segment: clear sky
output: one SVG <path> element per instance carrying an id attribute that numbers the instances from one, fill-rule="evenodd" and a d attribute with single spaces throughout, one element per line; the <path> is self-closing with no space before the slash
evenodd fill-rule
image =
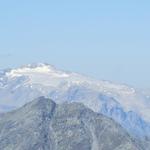
<path id="1" fill-rule="evenodd" d="M 57 0 L 53 1 L 49 0 L 4 0 L 0 2 L 0 68 L 16 67 L 25 64 L 36 62 L 46 62 L 54 65 L 59 68 L 82 73 L 100 79 L 104 79 L 124 83 L 143 88 L 150 88 L 150 0 L 127 0 L 123 1 L 119 0 L 74 0 Z"/>

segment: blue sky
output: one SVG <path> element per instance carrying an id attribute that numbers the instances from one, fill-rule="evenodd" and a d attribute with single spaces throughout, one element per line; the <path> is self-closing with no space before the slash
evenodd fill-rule
<path id="1" fill-rule="evenodd" d="M 0 68 L 16 67 L 25 64 L 36 62 L 46 62 L 54 65 L 59 68 L 82 73 L 100 79 L 111 80 L 117 82 L 126 83 L 135 86 L 145 88 L 150 88 L 150 39 L 150 1 L 126 0 L 127 1 L 113 0 L 107 0 L 103 1 L 99 0 L 80 0 L 72 1 L 66 0 L 62 1 L 40 0 L 6 0 L 0 2 Z"/>

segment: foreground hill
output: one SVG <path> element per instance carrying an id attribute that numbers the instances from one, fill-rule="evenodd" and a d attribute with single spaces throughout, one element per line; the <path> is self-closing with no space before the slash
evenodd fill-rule
<path id="1" fill-rule="evenodd" d="M 84 106 L 83 104 L 75 103 L 68 104 L 66 103 L 58 105 L 54 102 L 49 99 L 42 97 L 37 99 L 12 112 L 4 114 L 0 116 L 0 149 L 3 150 L 142 150 L 135 143 L 122 127 L 113 121 L 113 120 L 96 113 L 89 109 Z"/>

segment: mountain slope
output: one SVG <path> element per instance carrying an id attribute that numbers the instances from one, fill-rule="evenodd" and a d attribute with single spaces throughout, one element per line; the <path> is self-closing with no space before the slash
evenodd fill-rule
<path id="1" fill-rule="evenodd" d="M 30 65 L 24 66 L 20 68 L 5 70 L 0 72 L 0 109 L 2 112 L 17 108 L 37 97 L 41 96 L 45 96 L 52 99 L 57 103 L 61 103 L 65 101 L 72 102 L 80 102 L 84 104 L 91 109 L 96 112 L 100 112 L 107 116 L 112 118 L 119 123 L 133 135 L 139 137 L 150 138 L 150 102 L 146 95 L 139 91 L 131 87 L 125 85 L 112 83 L 113 82 L 95 80 L 85 76 L 75 73 L 62 71 L 55 68 L 47 64 L 34 64 Z"/>
<path id="2" fill-rule="evenodd" d="M 4 114 L 0 116 L 0 149 L 5 150 L 67 150 L 127 150 L 141 150 L 141 148 L 135 144 L 135 143 L 122 127 L 115 123 L 114 121 L 99 114 L 95 113 L 81 104 L 75 103 L 68 104 L 66 103 L 58 105 L 54 102 L 49 99 L 45 99 L 44 97 L 41 97 L 27 104 L 21 108 L 9 113 Z"/>

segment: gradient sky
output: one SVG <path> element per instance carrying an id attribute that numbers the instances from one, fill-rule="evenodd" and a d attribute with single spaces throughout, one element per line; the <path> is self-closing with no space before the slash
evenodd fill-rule
<path id="1" fill-rule="evenodd" d="M 36 62 L 46 62 L 54 65 L 59 68 L 82 73 L 100 79 L 104 79 L 122 83 L 126 83 L 141 88 L 150 88 L 150 1 L 140 0 L 128 0 L 124 1 L 116 0 L 90 0 L 92 1 L 84 0 L 77 0 L 73 1 L 69 0 L 57 0 L 53 1 L 49 0 L 5 0 L 0 2 L 0 68 L 17 67 L 21 65 Z"/>

